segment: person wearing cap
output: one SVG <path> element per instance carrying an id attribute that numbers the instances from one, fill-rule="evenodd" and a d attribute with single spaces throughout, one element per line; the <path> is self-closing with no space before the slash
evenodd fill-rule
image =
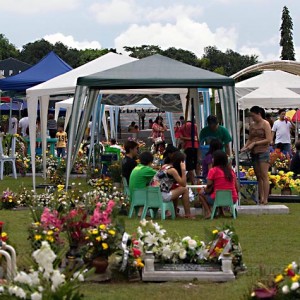
<path id="1" fill-rule="evenodd" d="M 200 133 L 200 144 L 202 145 L 204 144 L 209 145 L 212 139 L 217 139 L 222 143 L 223 147 L 223 148 L 228 156 L 232 153 L 231 152 L 229 144 L 232 140 L 232 138 L 229 133 L 227 129 L 219 124 L 217 117 L 213 115 L 211 115 L 207 117 L 207 126 L 202 129 Z"/>

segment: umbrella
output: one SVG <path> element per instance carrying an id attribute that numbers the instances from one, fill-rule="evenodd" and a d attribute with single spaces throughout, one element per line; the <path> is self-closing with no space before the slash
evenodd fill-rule
<path id="1" fill-rule="evenodd" d="M 295 121 L 299 122 L 300 120 L 300 110 L 297 110 L 293 116 L 292 119 L 293 122 L 297 122 Z"/>
<path id="2" fill-rule="evenodd" d="M 286 112 L 286 117 L 290 117 L 288 118 L 292 119 L 296 112 L 297 111 L 293 109 Z"/>

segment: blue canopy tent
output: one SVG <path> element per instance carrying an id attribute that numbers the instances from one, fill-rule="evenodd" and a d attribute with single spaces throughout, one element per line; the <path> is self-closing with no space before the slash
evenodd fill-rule
<path id="1" fill-rule="evenodd" d="M 24 91 L 29 88 L 46 81 L 57 76 L 72 70 L 72 67 L 70 66 L 52 51 L 35 65 L 25 71 L 18 74 L 17 75 L 2 79 L 0 79 L 0 90 L 5 91 Z"/>

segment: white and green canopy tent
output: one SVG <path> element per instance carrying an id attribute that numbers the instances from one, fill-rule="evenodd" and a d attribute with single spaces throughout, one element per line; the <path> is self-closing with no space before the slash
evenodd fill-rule
<path id="1" fill-rule="evenodd" d="M 154 55 L 124 65 L 91 75 L 78 78 L 76 90 L 70 123 L 67 163 L 67 179 L 66 186 L 68 186 L 70 170 L 76 158 L 85 129 L 97 100 L 99 101 L 99 94 L 141 94 L 152 102 L 152 99 L 157 95 L 165 94 L 180 95 L 182 103 L 187 93 L 190 98 L 198 99 L 198 93 L 197 88 L 211 88 L 218 89 L 222 110 L 224 123 L 232 135 L 234 143 L 234 150 L 237 156 L 238 151 L 237 144 L 237 118 L 234 85 L 235 87 L 234 79 L 182 63 L 172 59 L 159 55 Z M 162 100 L 168 106 L 176 105 L 174 97 L 167 97 Z M 197 109 L 200 106 L 195 104 L 195 113 L 197 118 Z M 136 99 L 131 103 L 120 103 L 119 105 L 136 103 Z M 84 114 L 81 115 L 81 108 L 84 108 Z"/>

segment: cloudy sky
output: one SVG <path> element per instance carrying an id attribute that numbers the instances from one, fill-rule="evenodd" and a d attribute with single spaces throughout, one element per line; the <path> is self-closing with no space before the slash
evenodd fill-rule
<path id="1" fill-rule="evenodd" d="M 261 61 L 279 59 L 280 53 L 279 42 L 282 7 L 286 5 L 289 9 L 294 23 L 294 41 L 297 59 L 300 60 L 300 0 L 170 0 L 26 0 L 0 0 L 0 31 L 14 44 L 19 47 L 27 43 L 43 38 L 53 43 L 60 41 L 69 46 L 81 49 L 88 48 L 116 48 L 119 52 L 123 51 L 123 46 L 135 46 L 144 44 L 159 45 L 164 49 L 172 46 L 189 50 L 195 53 L 198 57 L 202 56 L 204 47 L 214 45 L 221 50 L 232 49 L 243 54 L 257 54 Z"/>

